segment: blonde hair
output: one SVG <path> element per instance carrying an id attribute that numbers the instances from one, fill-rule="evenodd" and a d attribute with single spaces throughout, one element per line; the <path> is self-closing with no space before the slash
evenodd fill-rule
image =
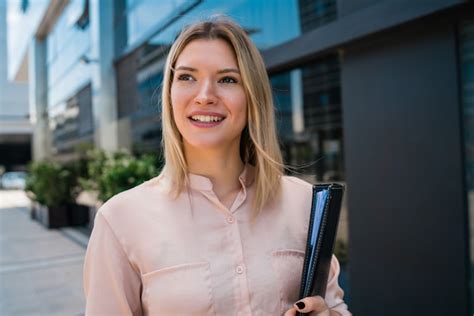
<path id="1" fill-rule="evenodd" d="M 191 41 L 199 39 L 206 39 L 211 40 L 220 39 L 228 43 L 235 53 L 247 101 L 247 123 L 242 133 L 240 148 L 242 161 L 255 166 L 255 179 L 256 191 L 253 203 L 252 219 L 256 217 L 269 200 L 279 193 L 280 182 L 283 171 L 282 155 L 277 138 L 273 100 L 269 80 L 261 54 L 242 28 L 230 19 L 224 16 L 219 16 L 192 24 L 182 30 L 171 47 L 165 65 L 162 93 L 162 125 L 165 165 L 163 171 L 173 180 L 172 189 L 177 197 L 189 183 L 187 165 L 183 149 L 182 138 L 175 123 L 171 106 L 171 87 L 173 80 L 173 69 L 180 54 Z"/>

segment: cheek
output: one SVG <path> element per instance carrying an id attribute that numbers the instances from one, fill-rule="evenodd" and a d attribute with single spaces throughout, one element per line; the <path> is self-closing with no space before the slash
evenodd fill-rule
<path id="1" fill-rule="evenodd" d="M 186 99 L 183 93 L 179 92 L 178 93 L 176 89 L 171 89 L 171 96 L 170 94 L 171 102 L 171 110 L 172 110 L 175 121 L 180 120 L 181 120 L 181 114 L 183 113 L 184 107 L 186 103 Z"/>
<path id="2" fill-rule="evenodd" d="M 241 96 L 238 98 L 233 99 L 235 100 L 235 101 L 233 105 L 234 109 L 234 112 L 238 114 L 239 121 L 242 122 L 246 123 L 247 121 L 247 101 L 245 96 Z"/>

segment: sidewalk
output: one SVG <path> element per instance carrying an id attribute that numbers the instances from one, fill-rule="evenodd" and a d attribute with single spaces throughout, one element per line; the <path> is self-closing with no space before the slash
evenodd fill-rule
<path id="1" fill-rule="evenodd" d="M 87 242 L 87 238 L 82 234 L 71 228 L 49 230 L 29 218 L 29 202 L 23 191 L 0 191 L 0 315 L 84 315 L 84 308 L 85 302 L 82 289 L 82 268 Z"/>

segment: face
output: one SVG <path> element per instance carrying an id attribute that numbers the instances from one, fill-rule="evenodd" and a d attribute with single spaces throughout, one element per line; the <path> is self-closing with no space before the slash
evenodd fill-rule
<path id="1" fill-rule="evenodd" d="M 246 98 L 236 58 L 231 47 L 224 40 L 194 40 L 187 45 L 176 60 L 174 77 L 171 87 L 171 95 L 172 109 L 175 122 L 182 137 L 185 149 L 196 149 L 201 150 L 218 149 L 227 150 L 238 149 L 240 145 L 240 137 L 247 121 Z"/>

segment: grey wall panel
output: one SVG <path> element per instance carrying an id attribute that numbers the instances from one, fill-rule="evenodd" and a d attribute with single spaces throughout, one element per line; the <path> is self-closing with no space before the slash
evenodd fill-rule
<path id="1" fill-rule="evenodd" d="M 346 49 L 342 60 L 342 95 L 346 166 L 348 188 L 351 294 L 352 309 L 355 315 L 431 315 L 468 315 L 467 252 L 466 206 L 464 196 L 456 47 L 454 26 L 440 22 L 432 25 L 424 25 L 418 29 L 412 28 Z"/>

